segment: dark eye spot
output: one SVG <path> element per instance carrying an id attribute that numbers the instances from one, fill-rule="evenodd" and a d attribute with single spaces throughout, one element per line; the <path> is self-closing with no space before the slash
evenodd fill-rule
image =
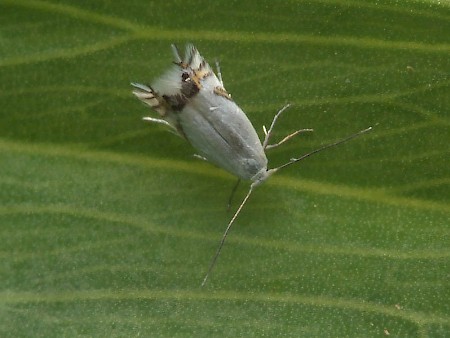
<path id="1" fill-rule="evenodd" d="M 191 78 L 189 78 L 189 74 L 187 73 L 183 73 L 182 75 L 182 79 L 185 83 L 186 82 Z"/>

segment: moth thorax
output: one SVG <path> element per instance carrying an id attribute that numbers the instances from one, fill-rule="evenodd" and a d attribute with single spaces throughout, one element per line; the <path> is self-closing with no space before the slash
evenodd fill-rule
<path id="1" fill-rule="evenodd" d="M 271 169 L 263 168 L 251 178 L 252 184 L 252 186 L 256 186 L 262 183 L 269 178 L 272 174 L 276 172 L 276 169 Z"/>

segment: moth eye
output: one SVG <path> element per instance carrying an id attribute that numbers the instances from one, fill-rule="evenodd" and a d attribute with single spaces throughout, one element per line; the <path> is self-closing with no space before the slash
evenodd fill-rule
<path id="1" fill-rule="evenodd" d="M 189 74 L 187 73 L 183 73 L 182 76 L 182 81 L 186 82 L 190 80 Z"/>

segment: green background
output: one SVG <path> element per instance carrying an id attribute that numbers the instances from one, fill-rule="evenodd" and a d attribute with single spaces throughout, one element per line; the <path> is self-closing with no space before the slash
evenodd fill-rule
<path id="1" fill-rule="evenodd" d="M 272 1 L 114 1 L 13 1 L 0 1 L 0 333 L 1 337 L 40 336 L 132 337 L 137 336 L 195 337 L 228 336 L 381 337 L 443 337 L 450 334 L 449 144 L 450 138 L 450 4 L 446 1 Z M 299 128 L 314 128 L 314 133 L 302 135 L 268 154 L 271 167 L 368 126 L 376 127 L 372 133 L 284 170 L 256 189 L 233 228 L 209 283 L 202 290 L 199 285 L 231 215 L 225 206 L 235 178 L 220 169 L 191 157 L 195 150 L 161 126 L 144 124 L 140 119 L 150 111 L 131 95 L 130 81 L 146 83 L 159 76 L 172 62 L 170 43 L 193 42 L 209 62 L 220 59 L 225 86 L 248 115 L 260 135 L 278 109 L 288 102 L 294 104 L 278 122 L 275 139 Z M 243 184 L 236 195 L 233 211 L 247 189 Z"/>

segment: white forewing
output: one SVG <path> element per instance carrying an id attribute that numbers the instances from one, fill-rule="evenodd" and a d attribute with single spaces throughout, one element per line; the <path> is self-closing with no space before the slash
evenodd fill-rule
<path id="1" fill-rule="evenodd" d="M 260 141 L 250 121 L 240 107 L 233 101 L 221 95 L 216 94 L 214 90 L 219 83 L 218 79 L 214 75 L 201 81 L 202 87 L 198 93 L 187 103 L 179 115 L 179 122 L 187 139 L 203 156 L 216 165 L 243 179 L 250 179 L 260 171 L 267 168 L 267 160 Z"/>

